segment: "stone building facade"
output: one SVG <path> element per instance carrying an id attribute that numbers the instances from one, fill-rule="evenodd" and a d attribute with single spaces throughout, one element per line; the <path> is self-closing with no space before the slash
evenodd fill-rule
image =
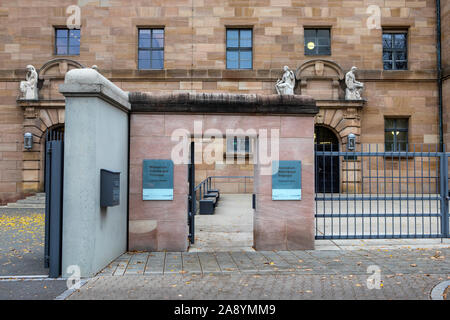
<path id="1" fill-rule="evenodd" d="M 432 0 L 321 0 L 162 0 L 152 1 L 138 0 L 131 3 L 125 0 L 47 1 L 5 1 L 0 6 L 0 203 L 7 203 L 43 189 L 43 167 L 45 134 L 49 128 L 55 128 L 64 124 L 64 98 L 57 90 L 68 70 L 96 65 L 101 73 L 125 91 L 138 91 L 154 93 L 187 92 L 217 92 L 267 94 L 276 94 L 274 84 L 281 75 L 283 66 L 287 65 L 295 71 L 297 82 L 294 93 L 311 96 L 316 99 L 320 112 L 315 119 L 316 124 L 327 128 L 336 135 L 341 148 L 345 148 L 348 134 L 356 134 L 358 144 L 378 144 L 384 147 L 386 118 L 408 118 L 408 143 L 436 145 L 439 141 L 436 35 L 436 2 Z M 140 28 L 164 28 L 164 51 L 163 70 L 139 70 L 138 65 L 138 33 Z M 244 28 L 252 30 L 252 68 L 247 70 L 227 69 L 226 28 Z M 72 4 L 80 7 L 81 35 L 79 55 L 57 55 L 55 49 L 56 28 L 66 28 L 69 15 L 66 10 Z M 384 70 L 382 35 L 385 30 L 400 30 L 407 33 L 407 70 Z M 441 1 L 442 30 L 444 123 L 445 141 L 449 140 L 450 129 L 447 124 L 450 92 L 449 71 L 449 1 Z M 307 28 L 330 29 L 331 55 L 305 55 L 304 32 Z M 39 101 L 19 101 L 19 84 L 25 77 L 25 67 L 31 63 L 39 73 Z M 358 66 L 357 79 L 365 84 L 364 101 L 347 101 L 343 99 L 343 76 L 353 66 Z M 31 151 L 24 150 L 23 137 L 25 132 L 33 133 L 34 145 Z M 370 21 L 377 21 L 377 13 L 381 14 L 379 24 L 369 28 Z M 357 163 L 350 170 L 360 170 Z"/>

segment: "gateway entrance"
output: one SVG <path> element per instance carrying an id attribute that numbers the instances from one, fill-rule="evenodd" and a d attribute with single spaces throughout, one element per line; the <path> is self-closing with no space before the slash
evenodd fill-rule
<path id="1" fill-rule="evenodd" d="M 224 251 L 253 251 L 253 229 L 254 209 L 253 202 L 254 186 L 253 179 L 254 173 L 253 154 L 255 138 L 251 137 L 216 137 L 216 139 L 204 139 L 194 138 L 190 146 L 189 183 L 190 187 L 188 220 L 189 228 L 189 251 L 193 252 Z M 207 150 L 216 145 L 214 161 L 207 159 Z"/>
<path id="2" fill-rule="evenodd" d="M 162 251 L 185 251 L 196 248 L 204 241 L 208 243 L 207 234 L 214 236 L 207 246 L 213 250 L 235 250 L 219 248 L 227 241 L 222 237 L 229 231 L 234 232 L 239 243 L 230 247 L 260 250 L 291 250 L 312 249 L 314 245 L 314 201 L 313 197 L 314 161 L 313 138 L 314 116 L 318 111 L 312 99 L 299 96 L 282 97 L 277 95 L 268 96 L 225 94 L 161 94 L 131 93 L 129 98 L 132 106 L 130 135 L 130 195 L 129 218 L 129 250 Z M 232 149 L 244 157 L 244 162 L 233 165 L 200 161 L 196 140 L 205 141 L 214 137 L 227 138 L 231 135 L 239 139 L 225 139 L 221 153 L 213 153 L 223 161 Z M 273 167 L 280 163 L 297 162 L 302 171 L 298 175 L 303 183 L 277 185 L 276 198 L 272 189 Z M 173 167 L 163 180 L 170 180 L 168 184 L 162 181 L 154 186 L 148 184 L 152 179 L 142 180 L 145 169 L 142 165 L 151 161 L 173 162 Z M 167 193 L 171 197 L 161 198 L 142 197 L 157 192 Z M 247 155 L 252 152 L 259 157 L 251 168 Z M 247 137 L 253 137 L 257 143 L 256 149 L 249 149 L 251 144 Z M 301 194 L 301 198 L 286 198 L 292 192 Z M 200 210 L 210 214 L 201 215 Z"/>

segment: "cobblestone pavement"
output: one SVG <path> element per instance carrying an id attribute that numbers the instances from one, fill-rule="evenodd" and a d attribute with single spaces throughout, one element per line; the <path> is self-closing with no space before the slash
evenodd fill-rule
<path id="1" fill-rule="evenodd" d="M 381 250 L 287 251 L 193 253 L 127 253 L 123 255 L 68 298 L 73 299 L 259 299 L 428 299 L 432 288 L 441 281 L 450 279 L 449 248 L 427 249 Z M 374 265 L 379 267 L 382 284 L 381 289 L 368 290 L 367 279 L 374 273 L 368 273 L 367 268 Z"/>
<path id="2" fill-rule="evenodd" d="M 14 212 L 10 211 L 7 212 L 0 210 L 0 276 L 23 275 L 44 275 L 48 274 L 48 270 L 44 268 L 44 213 L 23 211 L 17 208 Z"/>

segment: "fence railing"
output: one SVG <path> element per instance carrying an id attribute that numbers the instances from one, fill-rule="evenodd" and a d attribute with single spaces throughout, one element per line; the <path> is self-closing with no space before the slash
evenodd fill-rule
<path id="1" fill-rule="evenodd" d="M 448 211 L 448 154 L 430 146 L 412 146 L 401 152 L 385 152 L 370 146 L 359 146 L 361 151 L 353 151 L 345 152 L 333 150 L 333 146 L 317 145 L 315 154 L 316 212 L 316 239 L 429 238 L 448 237 L 449 216 Z"/>

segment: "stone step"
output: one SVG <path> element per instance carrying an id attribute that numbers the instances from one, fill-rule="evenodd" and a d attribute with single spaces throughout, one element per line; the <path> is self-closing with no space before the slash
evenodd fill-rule
<path id="1" fill-rule="evenodd" d="M 45 204 L 45 198 L 41 199 L 37 199 L 27 198 L 25 199 L 19 200 L 15 203 L 20 204 Z"/>
<path id="2" fill-rule="evenodd" d="M 28 197 L 24 199 L 21 199 L 14 203 L 9 203 L 5 206 L 0 206 L 0 209 L 4 209 L 8 208 L 15 209 L 45 209 L 45 193 L 38 193 L 36 194 Z"/>
<path id="3" fill-rule="evenodd" d="M 32 208 L 41 209 L 45 209 L 45 202 L 44 204 L 38 203 L 34 204 L 24 203 L 8 203 L 6 207 L 7 208 Z"/>

